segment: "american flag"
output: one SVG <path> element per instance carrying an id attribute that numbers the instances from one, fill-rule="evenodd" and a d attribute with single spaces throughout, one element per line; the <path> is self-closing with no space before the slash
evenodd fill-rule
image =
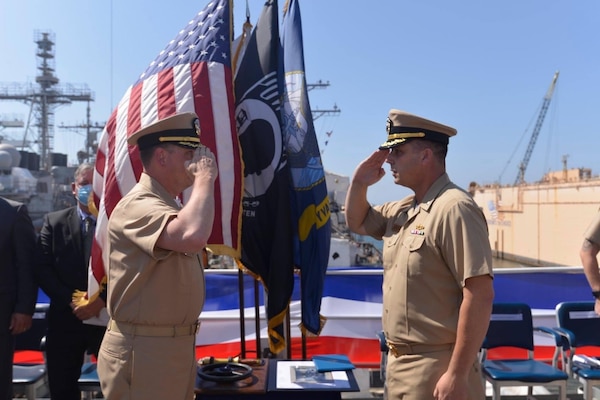
<path id="1" fill-rule="evenodd" d="M 93 185 L 95 204 L 98 210 L 97 228 L 91 256 L 87 299 L 94 300 L 104 289 L 106 280 L 104 267 L 108 265 L 108 252 L 103 252 L 108 243 L 108 219 L 117 203 L 138 181 L 142 168 L 137 147 L 128 147 L 127 137 L 142 128 L 159 120 L 177 113 L 195 111 L 199 116 L 201 128 L 201 142 L 212 150 L 216 157 L 219 167 L 219 174 L 215 184 L 216 216 L 209 244 L 210 250 L 217 254 L 223 254 L 240 258 L 240 233 L 242 182 L 242 168 L 239 144 L 233 117 L 233 95 L 231 62 L 232 20 L 231 0 L 218 0 L 210 3 L 191 20 L 150 64 L 135 83 L 128 89 L 110 117 L 102 134 L 97 152 Z M 186 192 L 182 196 L 185 203 Z"/>

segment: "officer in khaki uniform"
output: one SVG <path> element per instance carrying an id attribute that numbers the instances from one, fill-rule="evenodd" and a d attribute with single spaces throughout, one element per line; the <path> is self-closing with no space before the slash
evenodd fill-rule
<path id="1" fill-rule="evenodd" d="M 600 274 L 599 265 L 597 257 L 600 250 L 600 212 L 598 212 L 586 230 L 584 236 L 584 240 L 580 252 L 580 256 L 585 275 L 589 285 L 592 291 L 592 295 L 595 299 L 595 312 L 600 315 Z"/>
<path id="2" fill-rule="evenodd" d="M 108 225 L 109 247 L 107 308 L 111 318 L 99 353 L 98 370 L 104 396 L 107 400 L 164 399 L 192 399 L 196 372 L 195 339 L 199 316 L 205 300 L 205 286 L 202 263 L 199 256 L 209 237 L 214 219 L 214 184 L 217 174 L 217 166 L 213 154 L 200 144 L 198 119 L 194 113 L 183 113 L 159 121 L 133 134 L 128 140 L 130 145 L 138 145 L 144 170 L 137 185 L 122 198 L 111 214 Z M 189 200 L 183 208 L 175 198 L 191 185 L 192 190 Z"/>
<path id="3" fill-rule="evenodd" d="M 351 231 L 384 240 L 383 259 L 384 266 L 382 323 L 389 350 L 386 371 L 385 398 L 390 399 L 415 400 L 440 399 L 482 400 L 486 397 L 476 356 L 487 330 L 493 301 L 493 282 L 492 259 L 486 222 L 483 215 L 468 193 L 451 182 L 444 169 L 449 137 L 456 135 L 456 129 L 393 108 L 389 113 L 387 124 L 388 139 L 379 149 L 357 167 L 351 182 L 346 202 L 346 218 Z M 367 188 L 380 180 L 385 173 L 382 167 L 384 162 L 389 163 L 395 183 L 409 188 L 415 193 L 402 200 L 371 208 L 367 200 Z"/>

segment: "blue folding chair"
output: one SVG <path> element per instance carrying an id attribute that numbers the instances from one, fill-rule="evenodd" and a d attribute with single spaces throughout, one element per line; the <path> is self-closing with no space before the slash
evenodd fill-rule
<path id="1" fill-rule="evenodd" d="M 565 302 L 559 303 L 556 307 L 556 312 L 558 327 L 556 330 L 568 341 L 568 347 L 563 352 L 563 364 L 566 370 L 573 378 L 577 380 L 583 385 L 584 400 L 592 400 L 593 396 L 593 386 L 600 386 L 600 361 L 594 357 L 590 357 L 577 348 L 584 346 L 595 346 L 600 347 L 600 317 L 594 311 L 594 301 L 587 302 Z"/>
<path id="2" fill-rule="evenodd" d="M 95 393 L 101 392 L 101 387 L 99 377 L 97 371 L 97 363 L 92 361 L 88 357 L 88 360 L 82 365 L 81 374 L 78 380 L 78 384 L 79 388 L 82 393 L 82 398 L 86 400 L 92 399 L 95 397 Z"/>
<path id="3" fill-rule="evenodd" d="M 12 382 L 14 388 L 20 388 L 24 393 L 27 399 L 31 400 L 35 400 L 37 390 L 44 385 L 46 381 L 47 371 L 45 362 L 37 364 L 13 364 L 13 377 Z M 40 303 L 36 305 L 35 312 L 33 316 L 31 328 L 24 333 L 17 335 L 15 339 L 15 351 L 24 350 L 43 351 L 47 326 L 46 315 L 49 305 Z"/>
<path id="4" fill-rule="evenodd" d="M 525 303 L 494 303 L 493 309 L 487 333 L 483 343 L 480 355 L 483 377 L 493 386 L 493 400 L 500 400 L 501 388 L 511 386 L 528 386 L 528 396 L 533 396 L 533 386 L 558 386 L 560 400 L 566 400 L 568 374 L 556 366 L 561 350 L 562 340 L 560 335 L 551 328 L 541 327 L 533 327 L 531 308 Z M 556 347 L 552 366 L 534 359 L 534 331 L 542 332 L 554 338 Z M 526 351 L 526 358 L 518 359 L 487 359 L 488 350 L 499 347 L 509 347 L 521 349 Z"/>

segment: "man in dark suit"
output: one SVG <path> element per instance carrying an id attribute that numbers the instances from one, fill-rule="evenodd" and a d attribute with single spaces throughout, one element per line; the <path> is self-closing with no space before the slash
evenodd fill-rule
<path id="1" fill-rule="evenodd" d="M 0 400 L 13 399 L 12 382 L 12 366 L 14 351 L 14 335 L 21 334 L 31 327 L 37 296 L 37 287 L 35 283 L 33 271 L 36 235 L 33 225 L 25 205 L 0 197 L 0 251 Z"/>
<path id="2" fill-rule="evenodd" d="M 95 218 L 89 210 L 88 204 L 93 176 L 93 165 L 83 164 L 76 170 L 72 187 L 73 194 L 77 200 L 76 206 L 47 214 L 38 239 L 39 258 L 36 264 L 36 276 L 39 284 L 50 299 L 50 307 L 48 313 L 48 330 L 46 340 L 46 351 L 50 397 L 57 400 L 79 400 L 81 395 L 77 383 L 86 352 L 91 352 L 96 356 L 106 327 L 83 323 L 85 320 L 98 316 L 105 304 L 103 298 L 98 298 L 89 304 L 77 306 L 73 302 L 73 294 L 76 290 L 87 291 L 89 251 L 94 232 Z"/>

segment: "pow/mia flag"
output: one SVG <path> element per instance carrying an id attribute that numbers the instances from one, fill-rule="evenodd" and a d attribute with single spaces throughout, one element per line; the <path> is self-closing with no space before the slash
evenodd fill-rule
<path id="1" fill-rule="evenodd" d="M 236 101 L 235 116 L 244 164 L 244 192 L 242 202 L 242 262 L 245 267 L 260 278 L 267 292 L 266 307 L 270 350 L 277 354 L 285 348 L 283 325 L 294 285 L 292 233 L 290 211 L 290 174 L 281 129 L 281 105 L 283 82 L 279 69 L 280 46 L 278 27 L 278 8 L 276 0 L 267 0 L 258 22 L 249 40 L 235 80 L 235 93 Z"/>

